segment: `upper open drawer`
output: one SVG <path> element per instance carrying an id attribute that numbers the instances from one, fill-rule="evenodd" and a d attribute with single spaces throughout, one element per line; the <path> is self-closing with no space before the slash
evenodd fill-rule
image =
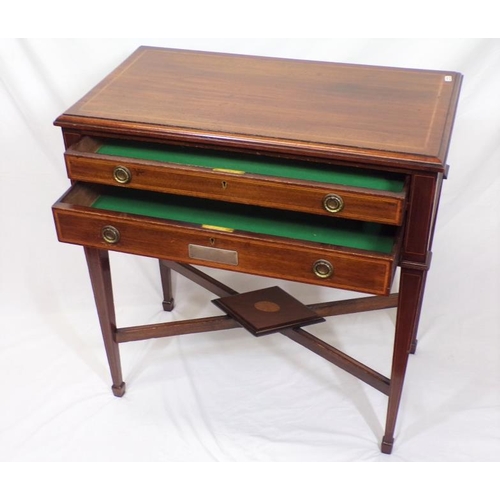
<path id="1" fill-rule="evenodd" d="M 66 151 L 65 158 L 69 177 L 74 180 L 213 199 L 236 203 L 254 205 L 387 224 L 398 225 L 402 223 L 407 188 L 404 175 L 321 163 L 272 158 L 256 155 L 225 152 L 195 148 L 136 142 L 112 141 L 99 141 L 86 137 Z"/>

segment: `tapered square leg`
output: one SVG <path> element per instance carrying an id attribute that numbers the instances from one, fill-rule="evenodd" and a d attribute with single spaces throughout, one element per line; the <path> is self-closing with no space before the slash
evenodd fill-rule
<path id="1" fill-rule="evenodd" d="M 427 271 L 423 271 L 422 278 L 422 283 L 420 288 L 420 292 L 419 301 L 417 305 L 417 309 L 415 315 L 415 321 L 414 321 L 412 334 L 409 345 L 409 354 L 415 354 L 417 347 L 418 341 L 417 336 L 420 316 L 424 295 L 425 284 L 427 275 Z"/>
<path id="2" fill-rule="evenodd" d="M 165 263 L 160 260 L 159 262 L 160 272 L 163 294 L 164 298 L 162 302 L 163 309 L 166 311 L 172 311 L 174 307 L 173 289 L 172 282 L 172 277 L 171 270 Z"/>
<path id="3" fill-rule="evenodd" d="M 113 394 L 118 397 L 123 397 L 126 388 L 122 376 L 119 346 L 115 339 L 116 329 L 116 322 L 109 260 L 108 252 L 87 247 L 84 247 L 86 257 L 98 315 L 111 375 L 113 383 L 112 388 Z"/>
<path id="4" fill-rule="evenodd" d="M 397 312 L 396 328 L 394 345 L 387 416 L 385 434 L 382 441 L 381 449 L 383 453 L 391 453 L 394 441 L 394 434 L 396 422 L 408 360 L 417 327 L 424 288 L 426 271 L 422 270 L 402 268 L 400 281 L 399 300 Z"/>

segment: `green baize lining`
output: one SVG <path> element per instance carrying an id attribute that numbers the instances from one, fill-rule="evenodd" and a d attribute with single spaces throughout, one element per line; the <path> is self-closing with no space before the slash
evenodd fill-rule
<path id="1" fill-rule="evenodd" d="M 253 233 L 290 238 L 317 243 L 321 243 L 389 254 L 392 250 L 394 240 L 395 228 L 378 224 L 321 216 L 256 207 L 195 198 L 118 188 L 109 194 L 102 194 L 91 207 L 115 212 L 139 215 L 194 224 L 214 226 Z"/>
<path id="2" fill-rule="evenodd" d="M 223 153 L 198 149 L 172 146 L 164 146 L 146 143 L 142 144 L 122 141 L 116 141 L 104 144 L 96 152 L 100 154 L 171 163 L 209 168 L 219 168 L 276 177 L 305 180 L 326 183 L 373 189 L 398 193 L 402 191 L 404 185 L 403 176 L 389 173 L 381 173 L 355 168 L 350 168 L 310 162 L 274 159 L 266 157 L 239 154 Z"/>

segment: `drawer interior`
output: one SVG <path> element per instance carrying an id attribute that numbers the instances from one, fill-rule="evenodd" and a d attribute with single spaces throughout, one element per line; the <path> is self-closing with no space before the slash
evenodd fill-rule
<path id="1" fill-rule="evenodd" d="M 99 189 L 99 195 L 90 203 L 93 208 L 109 211 L 150 217 L 217 228 L 230 232 L 235 230 L 339 246 L 368 251 L 389 254 L 393 252 L 398 231 L 395 227 L 372 223 L 339 219 L 333 220 L 327 217 L 280 210 L 246 206 L 237 204 L 130 189 L 110 188 Z"/>
<path id="2" fill-rule="evenodd" d="M 403 192 L 405 176 L 386 172 L 377 172 L 366 169 L 342 167 L 342 166 L 284 159 L 279 159 L 255 155 L 204 150 L 198 148 L 127 141 L 112 141 L 108 140 L 98 146 L 95 153 L 105 155 L 154 161 L 215 169 L 222 169 L 253 174 L 333 184 L 398 193 Z"/>

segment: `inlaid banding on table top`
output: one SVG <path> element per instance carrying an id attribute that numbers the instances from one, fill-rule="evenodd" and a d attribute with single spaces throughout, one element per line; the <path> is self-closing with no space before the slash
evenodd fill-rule
<path id="1" fill-rule="evenodd" d="M 417 155 L 442 163 L 445 152 L 443 146 L 449 136 L 450 111 L 447 106 L 460 85 L 461 77 L 456 73 L 396 68 L 380 68 L 369 66 L 283 59 L 177 50 L 155 50 L 140 48 L 101 84 L 64 114 L 59 123 L 84 117 L 132 124 L 136 128 L 152 126 L 224 141 L 226 137 L 251 140 L 257 130 L 260 137 L 272 138 L 277 141 L 328 145 L 354 155 L 356 151 L 369 149 L 390 154 Z M 205 86 L 196 85 L 202 74 Z M 148 73 L 148 79 L 141 78 Z"/>

